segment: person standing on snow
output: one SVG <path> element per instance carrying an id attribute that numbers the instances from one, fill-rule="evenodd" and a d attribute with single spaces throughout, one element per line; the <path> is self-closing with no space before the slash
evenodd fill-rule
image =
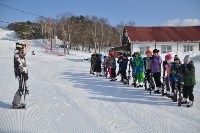
<path id="1" fill-rule="evenodd" d="M 143 87 L 144 79 L 145 75 L 144 77 L 144 61 L 140 53 L 138 52 L 136 52 L 135 55 L 136 57 L 134 61 L 135 70 L 136 76 L 138 82 L 138 86 L 136 87 Z"/>
<path id="2" fill-rule="evenodd" d="M 161 89 L 161 84 L 162 86 L 161 79 L 161 66 L 162 60 L 160 55 L 158 55 L 159 51 L 160 50 L 154 49 L 153 52 L 153 54 L 151 62 L 151 71 L 153 74 L 154 79 L 156 86 L 156 90 L 153 92 L 158 93 L 160 93 Z"/>
<path id="3" fill-rule="evenodd" d="M 170 97 L 173 98 L 175 94 L 174 95 L 175 87 L 175 83 L 177 82 L 178 91 L 180 91 L 181 87 L 181 72 L 182 74 L 181 69 L 181 63 L 179 57 L 176 55 L 175 54 L 174 61 L 171 66 L 170 73 L 170 79 L 172 90 Z M 177 102 L 175 101 L 177 100 L 173 99 L 174 102 Z"/>
<path id="4" fill-rule="evenodd" d="M 12 103 L 13 104 L 13 108 L 17 108 L 19 107 L 20 109 L 21 105 L 21 97 L 23 93 L 23 91 L 24 91 L 22 87 L 23 87 L 22 83 L 23 82 L 21 81 L 23 76 L 24 80 L 24 86 L 25 92 L 24 96 L 25 95 L 29 94 L 29 90 L 26 88 L 28 88 L 27 84 L 28 76 L 28 71 L 26 62 L 25 57 L 23 50 L 24 49 L 20 49 L 19 52 L 19 58 L 17 58 L 15 63 L 16 63 L 15 65 L 17 69 L 16 72 L 17 70 L 17 77 L 19 81 L 19 88 L 15 94 L 14 99 Z"/>
<path id="5" fill-rule="evenodd" d="M 184 83 L 183 88 L 183 99 L 182 103 L 187 103 L 187 99 L 189 95 L 189 101 L 187 107 L 189 107 L 193 106 L 194 99 L 193 90 L 195 84 L 196 86 L 195 71 L 195 67 L 189 56 L 190 55 L 186 55 L 184 58 L 184 64 L 182 66 L 182 73 L 183 85 Z"/>
<path id="6" fill-rule="evenodd" d="M 164 70 L 163 74 L 163 78 L 167 78 L 165 79 L 165 83 L 163 84 L 166 84 L 166 89 L 167 97 L 173 97 L 174 93 L 174 91 L 173 89 L 170 94 L 170 76 L 172 63 L 173 62 L 172 59 L 172 55 L 171 54 L 167 54 L 165 57 L 165 61 L 163 63 L 163 72 Z M 167 72 L 167 76 L 165 77 L 164 77 L 165 75 L 165 70 Z"/>
<path id="7" fill-rule="evenodd" d="M 145 75 L 149 85 L 150 83 L 150 79 L 151 69 L 151 65 L 152 51 L 151 50 L 147 50 L 146 53 L 146 57 L 144 57 L 144 61 L 145 71 Z M 149 90 L 149 87 L 146 89 Z"/>
<path id="8" fill-rule="evenodd" d="M 91 57 L 91 71 L 90 69 L 92 75 L 93 74 L 94 76 L 95 68 L 95 64 L 96 56 L 95 58 L 96 54 L 92 54 Z"/>
<path id="9" fill-rule="evenodd" d="M 132 71 L 133 83 L 131 84 L 135 86 L 133 87 L 136 87 L 137 77 L 136 79 L 135 67 L 135 63 L 134 65 L 135 61 L 134 63 L 136 57 L 136 53 L 138 52 L 134 52 L 134 54 L 133 54 L 131 59 L 130 62 L 131 67 Z"/>
<path id="10" fill-rule="evenodd" d="M 101 76 L 101 64 L 102 62 L 100 57 L 97 53 L 95 63 L 96 72 L 96 76 Z"/>
<path id="11" fill-rule="evenodd" d="M 122 79 L 124 84 L 128 84 L 128 80 L 126 74 L 126 73 L 128 62 L 127 54 L 125 53 L 124 52 L 123 57 L 121 63 L 121 70 L 120 71 L 122 72 L 120 72 L 122 76 Z"/>
<path id="12" fill-rule="evenodd" d="M 111 72 L 111 80 L 109 81 L 115 81 L 116 79 L 115 80 L 116 76 L 116 60 L 114 56 L 114 52 L 111 52 L 109 53 L 111 58 L 110 59 L 109 64 L 110 62 Z"/>
<path id="13" fill-rule="evenodd" d="M 121 72 L 123 71 L 121 70 L 123 63 L 122 65 L 123 55 L 121 52 L 120 55 L 118 58 L 117 62 L 119 65 L 119 69 L 117 73 L 118 76 L 121 75 L 121 82 L 124 82 L 123 77 Z"/>

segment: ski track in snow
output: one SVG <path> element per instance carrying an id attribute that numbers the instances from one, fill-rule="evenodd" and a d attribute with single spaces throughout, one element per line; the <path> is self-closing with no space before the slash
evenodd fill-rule
<path id="1" fill-rule="evenodd" d="M 200 129 L 200 99 L 199 101 L 200 93 L 199 87 L 200 83 L 200 73 L 198 70 L 200 63 L 195 63 L 196 69 L 197 84 L 194 89 L 195 99 L 194 105 L 191 109 L 184 106 L 180 107 L 170 99 L 156 94 L 149 95 L 149 92 L 144 90 L 143 88 L 134 88 L 133 86 L 123 85 L 120 81 L 111 82 L 103 77 L 98 77 L 89 74 L 90 62 L 81 60 L 85 57 L 89 57 L 89 54 L 79 53 L 70 50 L 71 56 L 62 56 L 60 57 L 44 51 L 45 45 L 41 40 L 32 40 L 31 45 L 26 58 L 28 64 L 29 76 L 28 84 L 30 92 L 26 99 L 27 107 L 26 109 L 16 110 L 10 109 L 13 98 L 18 86 L 18 81 L 14 78 L 13 65 L 13 56 L 15 43 L 11 40 L 6 40 L 8 37 L 1 37 L 4 39 L 0 41 L 0 72 L 2 76 L 0 76 L 0 132 L 5 133 L 70 133 L 78 132 L 83 133 L 95 133 L 99 132 L 104 133 L 108 132 L 115 133 L 133 133 L 137 132 L 146 133 L 189 133 L 187 132 L 198 133 Z M 32 50 L 34 50 L 36 54 L 35 56 L 30 55 Z"/>

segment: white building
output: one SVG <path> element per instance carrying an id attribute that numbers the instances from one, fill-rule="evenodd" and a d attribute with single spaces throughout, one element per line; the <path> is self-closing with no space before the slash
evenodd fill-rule
<path id="1" fill-rule="evenodd" d="M 161 53 L 177 52 L 181 52 L 196 51 L 194 52 L 200 51 L 200 26 L 194 26 L 174 27 L 135 27 L 125 26 L 124 29 L 122 43 L 122 47 L 114 48 L 115 51 L 122 49 L 122 50 L 126 49 L 130 49 L 126 51 L 131 55 L 138 50 L 141 54 L 145 54 L 148 49 L 152 50 L 156 48 L 156 49 L 160 50 Z"/>

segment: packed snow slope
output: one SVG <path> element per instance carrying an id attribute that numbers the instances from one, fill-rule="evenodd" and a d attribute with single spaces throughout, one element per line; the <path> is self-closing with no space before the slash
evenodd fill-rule
<path id="1" fill-rule="evenodd" d="M 28 87 L 29 85 L 30 95 L 26 98 L 27 109 L 11 109 L 11 105 L 14 95 L 18 88 L 18 82 L 14 76 L 13 59 L 15 46 L 15 42 L 7 37 L 3 37 L 3 36 L 13 32 L 1 30 L 0 45 L 0 124 L 0 132 L 3 133 L 99 133 L 183 133 L 199 133 L 200 129 L 200 92 L 199 88 L 200 84 L 200 72 L 198 69 L 200 66 L 200 62 L 195 62 L 197 82 L 197 84 L 194 89 L 195 101 L 193 107 L 188 108 L 184 105 L 180 107 L 170 99 L 157 94 L 149 95 L 149 92 L 144 90 L 144 88 L 134 88 L 133 86 L 123 85 L 120 81 L 111 82 L 103 77 L 98 77 L 89 74 L 90 63 L 87 61 L 82 61 L 83 58 L 89 57 L 89 54 L 76 51 L 70 51 L 70 56 L 58 56 L 49 52 L 45 52 L 44 43 L 40 40 L 30 40 L 30 47 L 26 56 L 29 73 Z M 32 56 L 30 52 L 35 51 L 36 55 Z"/>

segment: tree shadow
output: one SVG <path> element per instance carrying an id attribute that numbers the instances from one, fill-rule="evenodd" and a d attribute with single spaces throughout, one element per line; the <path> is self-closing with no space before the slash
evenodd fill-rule
<path id="1" fill-rule="evenodd" d="M 83 89 L 87 91 L 91 94 L 96 94 L 93 96 L 87 98 L 89 98 L 93 100 L 99 100 L 107 102 L 118 102 L 135 103 L 139 104 L 158 105 L 177 106 L 177 103 L 172 102 L 172 100 L 166 97 L 163 97 L 160 95 L 152 93 L 152 95 L 149 94 L 149 91 L 144 90 L 144 88 L 135 88 L 132 86 L 124 85 L 119 81 L 112 82 L 107 79 L 104 78 L 106 77 L 97 77 L 88 73 L 83 73 L 85 72 L 80 73 L 70 72 L 72 71 L 68 71 L 61 74 L 65 76 L 61 79 L 66 79 L 72 81 L 75 88 L 79 88 Z"/>
<path id="2" fill-rule="evenodd" d="M 2 101 L 0 101 L 0 108 L 3 108 L 10 109 L 12 105 L 10 104 L 8 104 Z"/>

